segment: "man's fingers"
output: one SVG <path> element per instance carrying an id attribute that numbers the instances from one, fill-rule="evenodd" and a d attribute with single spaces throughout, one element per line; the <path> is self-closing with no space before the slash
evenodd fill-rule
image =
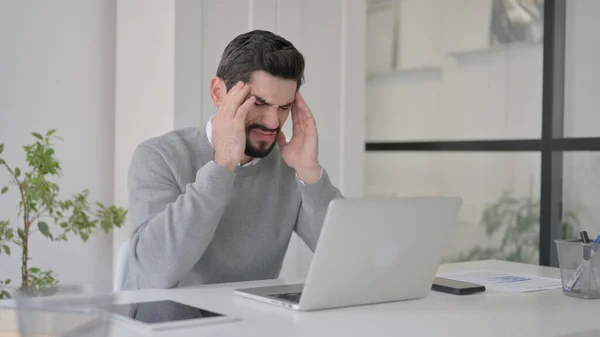
<path id="1" fill-rule="evenodd" d="M 301 125 L 302 128 L 316 128 L 316 121 L 310 109 L 306 104 L 301 94 L 298 92 L 296 96 L 296 99 L 293 107 L 294 111 L 292 115 L 292 119 L 294 124 Z"/>
<path id="2" fill-rule="evenodd" d="M 292 124 L 294 136 L 295 134 L 299 134 L 301 133 L 306 129 L 307 123 L 306 113 L 302 111 L 302 109 L 295 105 L 292 108 Z"/>
<path id="3" fill-rule="evenodd" d="M 243 81 L 239 81 L 227 92 L 227 96 L 232 96 L 236 94 L 245 84 Z"/>
<path id="4" fill-rule="evenodd" d="M 287 144 L 287 141 L 285 135 L 283 131 L 280 131 L 280 132 L 277 139 L 277 143 L 280 149 L 284 148 Z"/>
<path id="5" fill-rule="evenodd" d="M 300 93 L 299 92 L 296 94 L 296 98 L 293 107 L 294 112 L 293 110 L 292 119 L 296 118 L 299 122 L 307 120 L 311 114 L 309 109 L 302 97 Z"/>
<path id="6" fill-rule="evenodd" d="M 300 123 L 303 118 L 303 117 L 305 114 L 302 110 L 297 104 L 297 102 L 295 102 L 292 106 L 291 111 L 292 121 L 294 125 Z"/>
<path id="7" fill-rule="evenodd" d="M 293 124 L 292 125 L 293 133 L 294 135 L 299 134 L 303 131 L 304 127 L 303 127 L 302 123 L 298 117 L 293 117 L 292 120 Z"/>
<path id="8" fill-rule="evenodd" d="M 248 95 L 250 91 L 250 85 L 249 85 L 245 83 L 238 89 L 240 90 L 233 94 L 230 98 L 232 104 L 236 109 L 241 105 L 242 105 L 248 96 Z"/>
<path id="9" fill-rule="evenodd" d="M 248 112 L 255 102 L 256 100 L 254 96 L 250 96 L 237 110 L 234 117 L 243 121 L 244 122 L 248 113 Z"/>
<path id="10" fill-rule="evenodd" d="M 235 116 L 237 110 L 240 106 L 249 93 L 250 89 L 249 85 L 245 83 L 240 81 L 233 87 L 230 90 L 224 98 L 220 111 L 222 111 L 224 115 L 226 115 L 232 118 Z"/>
<path id="11" fill-rule="evenodd" d="M 296 101 L 295 101 L 298 106 L 299 110 L 301 110 L 304 118 L 308 119 L 308 122 L 314 123 L 314 116 L 311 111 L 303 97 L 300 93 L 299 90 L 296 95 Z"/>
<path id="12" fill-rule="evenodd" d="M 303 97 L 299 91 L 296 93 L 295 102 L 295 103 L 301 111 L 305 112 L 310 113 L 310 110 Z"/>

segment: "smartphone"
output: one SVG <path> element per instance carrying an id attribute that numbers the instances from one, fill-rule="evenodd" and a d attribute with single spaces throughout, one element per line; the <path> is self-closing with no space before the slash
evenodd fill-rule
<path id="1" fill-rule="evenodd" d="M 447 278 L 435 277 L 434 281 L 432 285 L 432 290 L 454 294 L 459 295 L 464 295 L 482 292 L 486 290 L 485 286 L 477 284 L 470 283 L 448 279 Z"/>

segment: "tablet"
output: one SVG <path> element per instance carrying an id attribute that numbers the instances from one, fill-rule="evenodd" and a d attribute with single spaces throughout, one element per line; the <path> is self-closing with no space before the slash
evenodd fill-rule
<path id="1" fill-rule="evenodd" d="M 113 314 L 115 318 L 135 325 L 140 328 L 159 330 L 172 329 L 224 322 L 235 320 L 235 318 L 224 314 L 192 306 L 169 300 L 161 300 L 157 301 L 141 302 L 122 304 L 116 304 L 106 307 L 100 308 L 108 311 Z"/>

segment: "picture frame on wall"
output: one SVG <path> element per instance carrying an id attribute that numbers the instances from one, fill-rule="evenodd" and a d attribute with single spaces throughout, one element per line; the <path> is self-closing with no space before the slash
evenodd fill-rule
<path id="1" fill-rule="evenodd" d="M 490 32 L 490 46 L 505 44 L 516 43 L 539 43 L 543 41 L 544 29 L 544 0 L 493 0 L 492 5 Z"/>
<path id="2" fill-rule="evenodd" d="M 544 28 L 543 18 L 544 14 L 544 0 L 455 0 L 451 1 L 442 1 L 443 7 L 443 42 L 445 54 L 456 55 L 475 52 L 483 52 L 500 48 L 538 44 L 543 42 Z"/>

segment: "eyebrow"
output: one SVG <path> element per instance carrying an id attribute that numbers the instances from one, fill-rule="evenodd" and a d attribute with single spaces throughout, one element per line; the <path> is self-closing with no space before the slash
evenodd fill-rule
<path id="1" fill-rule="evenodd" d="M 254 94 L 250 95 L 253 96 L 254 96 L 257 102 L 261 104 L 272 105 L 274 104 L 268 103 L 265 99 L 258 96 Z M 286 104 L 278 106 L 281 108 L 288 108 L 293 104 L 295 100 Z"/>

